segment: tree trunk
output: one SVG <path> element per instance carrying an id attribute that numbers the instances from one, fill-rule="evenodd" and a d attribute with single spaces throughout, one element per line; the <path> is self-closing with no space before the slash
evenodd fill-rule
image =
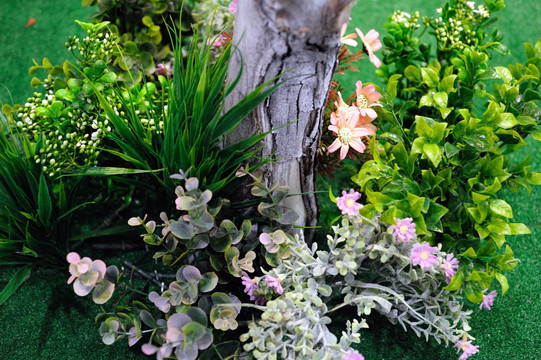
<path id="1" fill-rule="evenodd" d="M 282 85 L 242 123 L 227 141 L 236 142 L 254 133 L 255 129 L 265 132 L 296 120 L 293 124 L 277 130 L 265 138 L 262 156 L 267 157 L 274 153 L 276 163 L 268 164 L 263 168 L 264 180 L 268 185 L 277 182 L 289 186 L 290 194 L 305 194 L 287 198 L 284 205 L 296 211 L 300 217 L 296 225 L 316 226 L 318 218 L 318 202 L 315 194 L 316 168 L 316 155 L 320 142 L 324 110 L 340 46 L 340 27 L 348 20 L 353 0 L 238 0 L 233 42 L 238 49 L 229 66 L 230 79 L 238 75 L 242 55 L 243 67 L 241 80 L 226 102 L 226 108 L 230 107 L 259 85 L 289 70 L 280 80 L 290 79 Z M 313 231 L 306 234 L 308 241 L 313 235 Z"/>

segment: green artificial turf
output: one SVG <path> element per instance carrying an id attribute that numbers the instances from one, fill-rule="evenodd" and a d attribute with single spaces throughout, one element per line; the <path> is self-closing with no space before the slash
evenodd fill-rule
<path id="1" fill-rule="evenodd" d="M 60 65 L 65 60 L 74 61 L 64 45 L 69 35 L 76 35 L 80 36 L 85 33 L 74 20 L 89 22 L 91 14 L 96 10 L 88 7 L 82 8 L 80 0 L 17 0 L 15 1 L 2 1 L 0 13 L 0 104 L 24 103 L 26 99 L 35 91 L 30 85 L 31 78 L 28 74 L 28 69 L 33 65 L 32 58 L 41 63 L 42 57 L 46 57 L 55 65 Z M 45 71 L 41 70 L 36 76 L 43 79 L 46 75 Z M 35 19 L 35 24 L 27 28 L 26 25 L 31 18 Z"/>
<path id="2" fill-rule="evenodd" d="M 66 283 L 69 273 L 65 272 L 37 270 L 0 309 L 0 359 L 16 360 L 21 359 L 82 359 L 86 360 L 143 359 L 148 357 L 129 349 L 124 339 L 108 347 L 102 344 L 94 318 L 100 310 L 90 299 L 77 297 Z M 471 358 L 480 360 L 505 359 L 525 359 L 532 360 L 541 358 L 541 283 L 536 279 L 540 269 L 541 240 L 541 223 L 537 216 L 541 201 L 541 188 L 535 188 L 530 196 L 524 189 L 518 194 L 507 192 L 504 198 L 513 206 L 515 222 L 523 222 L 530 227 L 532 234 L 507 238 L 522 263 L 508 275 L 510 290 L 504 297 L 498 296 L 491 311 L 475 311 L 471 322 L 472 332 L 481 351 Z M 38 60 L 47 56 L 55 65 L 71 57 L 63 45 L 68 35 L 82 34 L 74 19 L 85 21 L 93 10 L 81 7 L 78 0 L 3 1 L 0 16 L 0 43 L 2 51 L 0 61 L 0 102 L 5 103 L 22 103 L 33 92 L 27 72 L 34 58 Z M 455 351 L 431 341 L 427 342 L 410 332 L 404 333 L 400 327 L 389 324 L 386 320 L 374 316 L 369 319 L 370 329 L 362 333 L 362 340 L 358 347 L 367 360 L 417 360 L 456 359 Z M 505 36 L 503 41 L 512 51 L 512 57 L 497 58 L 493 64 L 506 64 L 525 60 L 522 42 L 536 42 L 540 35 L 541 23 L 540 17 L 541 3 L 536 0 L 507 0 L 507 7 L 500 15 L 498 26 Z M 435 15 L 435 8 L 440 5 L 440 0 L 411 0 L 389 1 L 363 0 L 354 7 L 348 33 L 358 27 L 365 32 L 374 27 L 383 35 L 385 31 L 382 25 L 388 16 L 396 9 L 412 12 L 418 10 L 422 15 Z M 344 78 L 350 84 L 345 87 L 353 92 L 355 80 L 378 83 L 371 64 L 366 60 L 361 62 L 361 71 Z M 513 157 L 516 162 L 528 154 L 533 158 L 533 171 L 541 171 L 541 146 L 529 139 L 530 144 Z M 5 285 L 15 269 L 5 268 L 0 271 L 0 288 Z M 35 25 L 29 28 L 24 27 L 31 16 L 36 19 Z M 115 257 L 112 262 L 121 266 L 121 258 Z M 9 88 L 9 94 L 2 86 Z"/>

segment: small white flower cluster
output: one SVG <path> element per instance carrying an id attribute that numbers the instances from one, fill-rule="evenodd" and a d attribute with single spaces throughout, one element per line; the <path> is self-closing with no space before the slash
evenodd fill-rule
<path id="1" fill-rule="evenodd" d="M 420 17 L 420 15 L 418 11 L 417 10 L 413 15 L 399 10 L 395 10 L 391 18 L 393 20 L 392 21 L 403 24 L 406 28 L 416 29 L 420 27 L 421 26 L 417 23 Z"/>
<path id="2" fill-rule="evenodd" d="M 49 81 L 45 80 L 44 85 L 46 90 L 45 95 L 38 93 L 33 94 L 19 111 L 17 115 L 19 119 L 17 126 L 24 132 L 36 139 L 42 137 L 41 145 L 37 153 L 34 157 L 34 161 L 42 166 L 43 171 L 52 177 L 58 175 L 62 170 L 74 166 L 94 165 L 103 136 L 101 128 L 105 125 L 102 118 L 94 112 L 87 112 L 80 108 L 65 108 L 62 102 L 55 96 Z M 51 109 L 55 106 L 61 106 L 61 112 L 52 115 Z M 91 129 L 99 129 L 92 133 Z"/>
<path id="3" fill-rule="evenodd" d="M 475 9 L 475 1 L 458 0 L 454 9 L 455 16 L 447 18 L 446 14 L 450 9 L 444 12 L 442 8 L 438 8 L 437 11 L 441 16 L 433 21 L 427 18 L 423 19 L 424 23 L 435 28 L 436 37 L 439 44 L 440 49 L 450 49 L 455 48 L 460 50 L 467 46 L 470 46 L 475 44 L 477 34 L 475 28 L 490 17 L 490 13 L 484 5 L 480 5 Z"/>

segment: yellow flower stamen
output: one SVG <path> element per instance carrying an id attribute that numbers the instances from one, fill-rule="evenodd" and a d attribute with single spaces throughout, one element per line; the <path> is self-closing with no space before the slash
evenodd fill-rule
<path id="1" fill-rule="evenodd" d="M 408 227 L 404 225 L 399 228 L 401 229 L 399 229 L 402 234 L 406 234 L 408 230 Z"/>
<path id="2" fill-rule="evenodd" d="M 420 253 L 419 257 L 424 260 L 428 258 L 429 255 L 428 252 L 424 251 Z"/>
<path id="3" fill-rule="evenodd" d="M 364 95 L 359 95 L 357 98 L 357 102 L 359 107 L 362 108 L 367 108 L 368 106 L 368 100 L 366 96 Z"/>
<path id="4" fill-rule="evenodd" d="M 348 145 L 351 140 L 352 140 L 353 136 L 352 130 L 346 127 L 344 127 L 339 129 L 338 136 L 339 139 L 342 144 Z"/>
<path id="5" fill-rule="evenodd" d="M 355 203 L 355 200 L 351 199 L 347 199 L 345 205 L 347 205 L 345 206 L 349 208 L 354 207 Z"/>

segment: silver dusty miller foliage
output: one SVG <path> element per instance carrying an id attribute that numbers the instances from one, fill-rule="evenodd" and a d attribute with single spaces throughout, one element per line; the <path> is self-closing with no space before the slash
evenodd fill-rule
<path id="1" fill-rule="evenodd" d="M 245 351 L 251 352 L 256 359 L 322 359 L 341 359 L 353 343 L 360 343 L 360 329 L 368 327 L 363 317 L 375 310 L 386 316 L 393 324 L 401 324 L 406 331 L 411 328 L 418 336 L 433 337 L 439 342 L 455 343 L 469 331 L 468 321 L 471 311 L 464 311 L 460 300 L 455 294 L 443 289 L 446 284 L 444 271 L 440 266 L 446 254 L 437 250 L 438 261 L 434 267 L 425 270 L 413 265 L 410 256 L 412 247 L 419 242 L 415 239 L 408 242 L 397 242 L 391 231 L 382 229 L 377 218 L 372 221 L 360 216 L 345 216 L 340 225 L 333 227 L 334 236 L 328 236 L 329 251 L 318 250 L 315 242 L 310 249 L 301 237 L 287 240 L 292 256 L 280 260 L 280 264 L 269 272 L 280 280 L 285 292 L 281 296 L 268 302 L 260 319 L 250 323 L 248 332 L 241 336 Z M 339 340 L 329 329 L 333 312 L 347 306 L 355 307 L 358 318 L 347 322 L 346 329 Z M 332 309 L 329 304 L 336 304 Z"/>

